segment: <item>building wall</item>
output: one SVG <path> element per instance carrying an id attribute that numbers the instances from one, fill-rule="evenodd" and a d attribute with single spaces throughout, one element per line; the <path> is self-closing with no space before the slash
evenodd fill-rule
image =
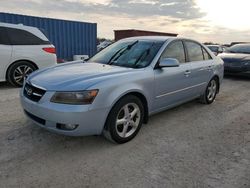
<path id="1" fill-rule="evenodd" d="M 168 33 L 158 32 L 151 31 L 135 30 L 117 30 L 113 31 L 115 32 L 115 41 L 117 41 L 124 38 L 139 36 L 171 36 L 175 37 L 179 34 L 172 33 Z"/>
<path id="2" fill-rule="evenodd" d="M 93 56 L 96 52 L 97 30 L 97 23 L 91 23 L 72 21 L 63 20 L 37 17 L 20 15 L 14 14 L 4 13 L 0 13 L 0 22 L 19 24 L 36 27 L 43 31 L 49 39 L 55 46 L 57 50 L 57 54 L 58 58 L 71 60 L 73 57 L 73 55 L 86 55 Z"/>

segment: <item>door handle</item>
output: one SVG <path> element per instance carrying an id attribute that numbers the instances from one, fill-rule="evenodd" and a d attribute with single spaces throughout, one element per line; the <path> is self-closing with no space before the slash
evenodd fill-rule
<path id="1" fill-rule="evenodd" d="M 212 66 L 208 66 L 207 70 L 210 71 L 212 70 Z"/>

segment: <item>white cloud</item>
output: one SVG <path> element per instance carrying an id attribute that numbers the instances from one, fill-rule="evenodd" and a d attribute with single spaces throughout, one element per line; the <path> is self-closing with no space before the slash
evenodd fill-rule
<path id="1" fill-rule="evenodd" d="M 157 1 L 149 0 L 131 0 L 127 3 L 134 4 L 149 4 L 153 5 L 157 4 Z"/>
<path id="2" fill-rule="evenodd" d="M 109 5 L 107 4 L 111 3 L 112 0 L 67 0 L 65 1 L 72 2 L 83 3 L 92 4 L 96 4 Z"/>
<path id="3" fill-rule="evenodd" d="M 227 0 L 208 0 L 210 1 L 204 0 L 196 0 L 197 5 L 204 11 L 208 13 L 207 14 L 206 18 L 219 25 L 224 26 L 229 28 L 243 30 L 250 29 L 250 24 L 248 20 L 250 17 L 250 13 L 249 9 L 250 5 L 250 1 L 244 0 L 231 1 Z"/>
<path id="4" fill-rule="evenodd" d="M 132 0 L 128 1 L 124 0 L 52 0 L 48 1 L 42 0 L 22 0 L 22 4 L 19 0 L 1 0 L 0 11 L 39 16 L 90 22 L 94 22 L 98 24 L 98 36 L 102 37 L 113 38 L 113 30 L 120 29 L 141 29 L 165 32 L 171 32 L 180 34 L 182 36 L 190 37 L 204 42 L 209 41 L 229 43 L 233 41 L 249 41 L 249 31 L 248 27 L 239 29 L 238 27 L 228 27 L 214 20 L 209 17 L 210 13 L 196 1 L 207 1 L 205 0 L 153 0 Z M 250 26 L 247 21 L 243 26 Z M 222 15 L 224 9 L 220 9 Z M 208 12 L 207 16 L 203 12 Z M 214 2 L 213 5 L 218 4 Z"/>

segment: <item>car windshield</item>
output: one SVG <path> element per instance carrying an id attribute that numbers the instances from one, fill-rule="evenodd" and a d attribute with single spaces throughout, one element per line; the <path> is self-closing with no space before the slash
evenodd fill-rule
<path id="1" fill-rule="evenodd" d="M 236 45 L 235 45 L 231 47 L 230 47 L 228 51 L 232 53 L 243 53 L 250 54 L 250 44 L 238 44 Z"/>
<path id="2" fill-rule="evenodd" d="M 217 52 L 219 47 L 217 46 L 208 46 L 209 49 L 213 52 Z"/>
<path id="3" fill-rule="evenodd" d="M 118 66 L 136 68 L 143 68 L 149 65 L 163 44 L 164 42 L 160 41 L 144 40 L 131 40 L 129 41 L 119 41 L 111 45 L 94 56 L 90 59 L 89 58 L 88 62 L 107 64 Z"/>

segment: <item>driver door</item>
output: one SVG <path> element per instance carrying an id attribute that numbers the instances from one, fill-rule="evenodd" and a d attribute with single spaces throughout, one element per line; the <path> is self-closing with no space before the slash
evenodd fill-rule
<path id="1" fill-rule="evenodd" d="M 154 107 L 155 111 L 158 111 L 176 104 L 181 103 L 191 98 L 193 93 L 190 93 L 188 88 L 192 87 L 193 83 L 192 74 L 192 68 L 189 63 L 186 63 L 186 54 L 184 48 L 183 42 L 180 40 L 176 40 L 178 41 L 174 41 L 167 46 L 165 50 L 162 54 L 160 60 L 166 58 L 173 58 L 177 59 L 180 63 L 180 67 L 175 67 L 157 68 L 154 70 L 155 80 L 155 98 Z"/>

